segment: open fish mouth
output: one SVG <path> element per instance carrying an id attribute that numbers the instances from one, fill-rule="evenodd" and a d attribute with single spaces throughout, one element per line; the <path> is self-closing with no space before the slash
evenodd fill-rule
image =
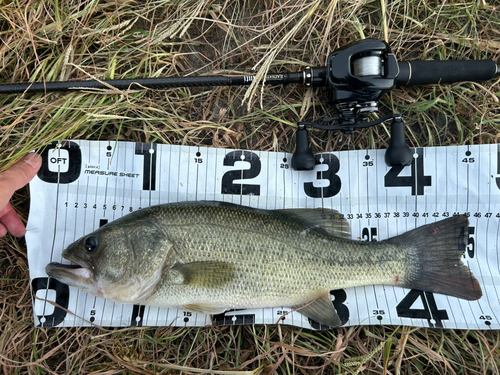
<path id="1" fill-rule="evenodd" d="M 53 277 L 66 284 L 73 286 L 81 287 L 83 284 L 87 284 L 91 280 L 92 276 L 89 268 L 82 262 L 82 266 L 73 260 L 72 261 L 77 264 L 64 264 L 56 262 L 52 262 L 47 265 L 45 269 L 48 276 Z"/>
<path id="2" fill-rule="evenodd" d="M 48 266 L 52 266 L 56 268 L 69 269 L 74 269 L 83 268 L 82 266 L 75 264 L 63 264 L 55 262 L 51 262 Z"/>
<path id="3" fill-rule="evenodd" d="M 64 264 L 56 262 L 50 262 L 46 267 L 46 271 L 49 276 L 53 276 L 48 272 L 57 272 L 65 270 L 75 270 L 85 268 L 80 265 L 76 264 Z"/>

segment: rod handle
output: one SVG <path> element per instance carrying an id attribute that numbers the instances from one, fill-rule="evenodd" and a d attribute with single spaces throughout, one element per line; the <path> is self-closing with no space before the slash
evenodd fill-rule
<path id="1" fill-rule="evenodd" d="M 400 72 L 396 80 L 396 86 L 406 86 L 436 84 L 453 83 L 465 81 L 484 81 L 492 79 L 498 73 L 498 68 L 496 64 L 493 60 L 471 60 L 419 61 L 408 61 L 398 62 Z"/>

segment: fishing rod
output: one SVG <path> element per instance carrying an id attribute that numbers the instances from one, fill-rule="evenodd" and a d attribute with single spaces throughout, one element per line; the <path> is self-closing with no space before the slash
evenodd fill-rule
<path id="1" fill-rule="evenodd" d="M 339 116 L 323 119 L 321 124 L 314 122 L 298 122 L 296 149 L 292 159 L 292 168 L 299 170 L 312 170 L 317 163 L 309 147 L 307 127 L 312 127 L 325 130 L 339 130 L 347 134 L 352 133 L 357 129 L 371 127 L 391 119 L 391 143 L 385 154 L 386 164 L 390 166 L 406 166 L 411 164 L 413 154 L 406 144 L 404 124 L 401 114 L 390 114 L 373 121 L 368 121 L 371 114 L 378 112 L 378 101 L 387 91 L 403 86 L 452 83 L 464 81 L 487 81 L 500 73 L 500 66 L 491 60 L 398 61 L 386 42 L 374 39 L 365 39 L 348 45 L 335 51 L 328 56 L 326 66 L 318 67 L 306 67 L 302 72 L 267 74 L 260 83 L 271 85 L 301 84 L 307 87 L 326 87 L 326 94 L 328 103 L 336 106 Z M 54 92 L 93 89 L 160 89 L 180 87 L 242 86 L 252 84 L 257 75 L 222 76 L 178 77 L 92 81 L 69 81 L 34 83 L 29 82 L 6 84 L 0 85 L 0 94 L 7 94 L 37 92 Z"/>

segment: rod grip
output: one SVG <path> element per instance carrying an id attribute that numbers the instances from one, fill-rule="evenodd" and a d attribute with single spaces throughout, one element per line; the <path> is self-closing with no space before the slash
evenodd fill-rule
<path id="1" fill-rule="evenodd" d="M 400 72 L 396 80 L 396 86 L 405 86 L 433 84 L 450 83 L 466 81 L 483 81 L 492 79 L 497 72 L 497 64 L 492 60 L 457 60 L 435 61 L 408 61 L 398 62 Z"/>

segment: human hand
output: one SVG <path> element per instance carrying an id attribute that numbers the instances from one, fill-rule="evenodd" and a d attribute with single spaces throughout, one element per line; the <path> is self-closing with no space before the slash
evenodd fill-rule
<path id="1" fill-rule="evenodd" d="M 2 237 L 8 232 L 17 237 L 23 236 L 26 232 L 24 224 L 14 209 L 9 202 L 14 192 L 29 183 L 37 173 L 41 165 L 41 157 L 35 153 L 30 153 L 21 160 L 5 171 L 0 173 L 0 237 Z"/>

